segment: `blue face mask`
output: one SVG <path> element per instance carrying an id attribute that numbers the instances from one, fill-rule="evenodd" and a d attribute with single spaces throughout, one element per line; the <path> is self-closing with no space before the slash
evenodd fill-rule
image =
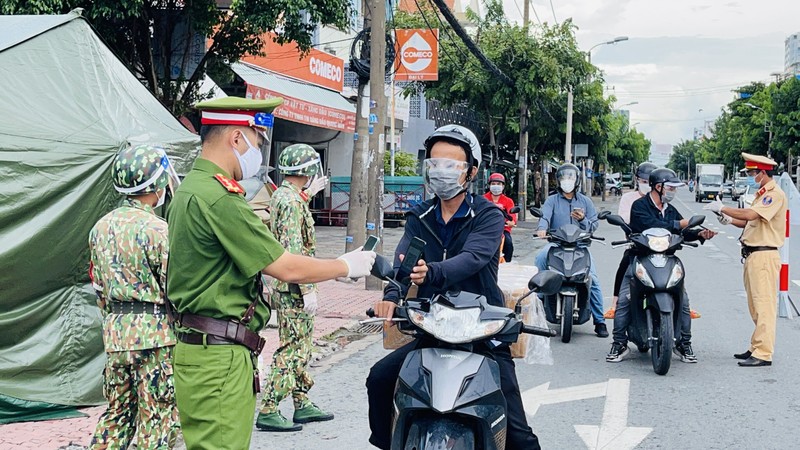
<path id="1" fill-rule="evenodd" d="M 760 188 L 760 183 L 756 181 L 756 177 L 754 176 L 747 176 L 747 185 L 755 189 Z"/>

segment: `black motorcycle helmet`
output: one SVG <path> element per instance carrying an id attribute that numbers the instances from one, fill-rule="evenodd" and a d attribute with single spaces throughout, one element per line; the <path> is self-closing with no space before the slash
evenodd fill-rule
<path id="1" fill-rule="evenodd" d="M 581 183 L 580 170 L 578 167 L 573 164 L 569 163 L 565 163 L 558 168 L 556 174 L 556 179 L 559 192 L 563 193 L 563 190 L 561 189 L 560 182 L 563 176 L 570 173 L 573 173 L 576 180 L 575 185 L 573 192 L 578 192 Z"/>
<path id="2" fill-rule="evenodd" d="M 649 181 L 650 174 L 659 167 L 654 164 L 649 162 L 642 163 L 636 168 L 635 175 L 638 178 Z"/>
<path id="3" fill-rule="evenodd" d="M 649 180 L 649 184 L 652 190 L 659 196 L 659 200 L 663 202 L 664 188 L 664 183 L 681 183 L 681 181 L 673 170 L 661 167 L 654 170 L 650 173 Z M 656 185 L 661 185 L 661 190 L 656 189 Z"/>

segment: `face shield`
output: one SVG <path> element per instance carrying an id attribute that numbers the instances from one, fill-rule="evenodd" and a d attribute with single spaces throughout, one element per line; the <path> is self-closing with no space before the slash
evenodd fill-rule
<path id="1" fill-rule="evenodd" d="M 171 197 L 180 184 L 180 179 L 175 169 L 163 148 L 159 148 L 160 160 L 159 167 L 150 178 L 136 186 L 125 188 L 115 186 L 115 190 L 121 194 L 130 195 L 135 195 L 143 191 L 160 180 L 165 176 L 167 177 L 167 188 Z"/>
<path id="2" fill-rule="evenodd" d="M 573 191 L 577 183 L 578 175 L 576 171 L 572 169 L 567 169 L 560 172 L 557 178 L 557 180 L 562 191 L 569 193 Z"/>

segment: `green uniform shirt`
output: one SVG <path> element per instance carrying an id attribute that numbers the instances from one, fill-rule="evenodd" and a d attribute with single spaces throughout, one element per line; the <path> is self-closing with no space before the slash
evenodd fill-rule
<path id="1" fill-rule="evenodd" d="M 178 188 L 168 210 L 167 217 L 170 239 L 168 279 L 168 297 L 180 313 L 186 312 L 219 319 L 240 320 L 257 294 L 254 281 L 259 272 L 280 257 L 284 250 L 240 194 L 229 191 L 215 176 L 221 176 L 229 180 L 229 175 L 216 165 L 205 159 L 197 159 L 192 169 Z M 248 327 L 258 332 L 268 321 L 270 312 L 268 306 L 259 301 L 253 320 Z"/>
<path id="2" fill-rule="evenodd" d="M 285 250 L 296 255 L 315 256 L 315 231 L 313 218 L 308 205 L 309 198 L 298 188 L 285 179 L 282 184 L 273 194 L 270 200 L 270 230 Z M 289 292 L 289 284 L 273 278 L 271 284 L 274 290 L 283 293 Z M 303 295 L 316 291 L 316 284 L 299 284 L 300 290 Z"/>

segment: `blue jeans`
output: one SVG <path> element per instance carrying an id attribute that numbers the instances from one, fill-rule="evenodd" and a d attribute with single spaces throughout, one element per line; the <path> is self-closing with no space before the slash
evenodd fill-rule
<path id="1" fill-rule="evenodd" d="M 590 270 L 591 286 L 589 302 L 594 324 L 598 324 L 605 323 L 603 307 L 603 298 L 598 276 L 596 275 L 595 263 L 590 253 L 591 266 Z M 552 243 L 548 243 L 535 255 L 535 264 L 540 271 L 548 269 L 546 260 L 549 249 L 556 245 Z"/>

